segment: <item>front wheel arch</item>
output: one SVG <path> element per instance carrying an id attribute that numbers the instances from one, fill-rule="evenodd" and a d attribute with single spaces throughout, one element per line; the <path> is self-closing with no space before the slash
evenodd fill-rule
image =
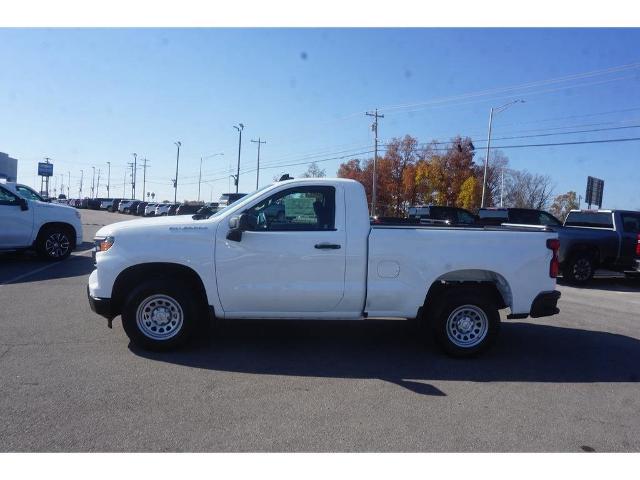
<path id="1" fill-rule="evenodd" d="M 191 268 L 184 265 L 167 262 L 152 262 L 135 265 L 127 268 L 118 275 L 113 285 L 111 297 L 114 316 L 121 314 L 124 303 L 128 296 L 130 291 L 137 285 L 142 283 L 150 279 L 165 280 L 170 282 L 187 284 L 193 293 L 197 298 L 198 303 L 205 309 L 208 307 L 208 299 L 203 281 L 197 272 Z"/>

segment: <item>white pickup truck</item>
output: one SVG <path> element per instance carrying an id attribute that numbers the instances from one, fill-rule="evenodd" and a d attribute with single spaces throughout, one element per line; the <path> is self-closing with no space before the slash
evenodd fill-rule
<path id="1" fill-rule="evenodd" d="M 27 186 L 10 182 L 1 182 L 0 187 L 0 251 L 34 249 L 44 258 L 50 260 L 61 260 L 69 256 L 72 250 L 82 242 L 83 231 L 79 212 L 75 208 L 54 203 L 45 202 L 43 198 Z"/>
<path id="2" fill-rule="evenodd" d="M 556 289 L 558 235 L 550 231 L 523 228 L 371 225 L 363 185 L 346 179 L 297 179 L 275 183 L 241 199 L 207 219 L 180 216 L 128 221 L 104 226 L 96 234 L 96 268 L 90 276 L 87 292 L 92 310 L 110 320 L 121 314 L 125 331 L 133 343 L 147 349 L 169 349 L 184 343 L 205 320 L 213 317 L 228 319 L 326 319 L 355 320 L 378 318 L 418 319 L 431 326 L 440 345 L 451 355 L 468 356 L 485 349 L 494 341 L 500 326 L 499 308 L 510 308 L 510 318 L 541 317 L 558 313 L 557 304 L 560 294 Z M 276 204 L 285 215 L 273 216 L 264 214 Z"/>

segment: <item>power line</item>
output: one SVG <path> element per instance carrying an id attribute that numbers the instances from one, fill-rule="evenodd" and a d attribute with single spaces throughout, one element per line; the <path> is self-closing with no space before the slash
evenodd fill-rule
<path id="1" fill-rule="evenodd" d="M 392 105 L 380 108 L 382 110 L 387 111 L 421 106 L 432 105 L 440 103 L 447 103 L 453 101 L 490 95 L 522 90 L 542 86 L 559 83 L 564 83 L 569 81 L 595 77 L 627 70 L 632 70 L 640 67 L 640 62 L 633 63 L 586 72 L 530 82 L 504 87 L 495 88 L 481 91 L 474 92 L 414 103 Z"/>

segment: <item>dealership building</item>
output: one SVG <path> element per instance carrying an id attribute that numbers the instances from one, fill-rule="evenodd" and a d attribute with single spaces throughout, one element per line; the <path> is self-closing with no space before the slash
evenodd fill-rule
<path id="1" fill-rule="evenodd" d="M 10 157 L 7 153 L 0 152 L 0 179 L 3 179 L 7 181 L 13 182 L 17 182 L 17 159 Z"/>

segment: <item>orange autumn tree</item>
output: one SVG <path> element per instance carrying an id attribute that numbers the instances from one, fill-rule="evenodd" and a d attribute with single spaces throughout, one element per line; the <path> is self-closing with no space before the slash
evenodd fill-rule
<path id="1" fill-rule="evenodd" d="M 474 162 L 474 148 L 470 138 L 458 136 L 447 142 L 432 142 L 422 147 L 414 136 L 405 135 L 401 138 L 394 138 L 387 143 L 385 155 L 378 158 L 377 169 L 377 214 L 385 216 L 405 216 L 409 206 L 420 204 L 433 204 L 464 207 L 473 210 L 478 208 L 480 201 L 483 167 Z M 338 177 L 356 179 L 364 185 L 369 205 L 371 205 L 373 166 L 373 158 L 348 160 L 339 166 Z"/>

